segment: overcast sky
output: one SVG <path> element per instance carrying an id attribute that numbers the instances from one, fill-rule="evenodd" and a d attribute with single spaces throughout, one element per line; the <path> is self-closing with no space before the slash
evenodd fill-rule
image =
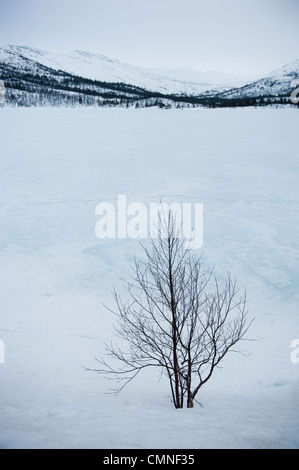
<path id="1" fill-rule="evenodd" d="M 201 70 L 212 70 L 248 74 L 255 74 L 269 72 L 299 57 L 299 0 L 103 0 L 0 0 L 0 45 L 14 44 L 23 45 L 44 49 L 53 52 L 69 52 L 75 49 L 99 53 L 136 65 L 148 66 L 190 68 Z"/>

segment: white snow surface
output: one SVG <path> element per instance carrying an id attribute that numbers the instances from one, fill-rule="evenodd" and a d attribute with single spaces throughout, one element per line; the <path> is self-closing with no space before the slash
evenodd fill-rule
<path id="1" fill-rule="evenodd" d="M 275 448 L 299 448 L 299 365 L 291 361 L 291 342 L 299 337 L 298 304 L 299 241 L 298 192 L 298 111 L 294 109 L 159 110 L 85 109 L 17 109 L 1 108 L 0 113 L 1 135 L 0 166 L 0 205 L 1 227 L 0 250 L 0 338 L 5 344 L 5 363 L 0 365 L 0 448 L 85 448 L 122 449 Z M 171 201 L 200 202 L 204 204 L 204 242 L 202 250 L 207 263 L 220 277 L 229 270 L 248 291 L 250 314 L 255 319 L 248 336 L 257 340 L 243 343 L 240 347 L 246 355 L 231 352 L 197 396 L 203 407 L 196 405 L 194 409 L 174 410 L 167 382 L 154 370 L 141 374 L 118 396 L 107 394 L 112 384 L 96 373 L 84 371 L 82 365 L 93 369 L 99 366 L 95 358 L 104 355 L 104 341 L 114 340 L 112 315 L 102 304 L 113 306 L 111 291 L 115 286 L 121 292 L 122 278 L 128 275 L 133 256 L 141 254 L 138 240 L 126 239 L 99 240 L 95 235 L 95 206 L 101 202 L 116 202 L 118 194 L 126 194 L 129 202 L 157 202 L 161 198 Z"/>
<path id="2" fill-rule="evenodd" d="M 214 71 L 201 71 L 185 69 L 151 68 L 140 67 L 124 63 L 118 60 L 100 54 L 96 54 L 82 51 L 73 51 L 69 53 L 61 54 L 57 54 L 30 47 L 22 46 L 9 45 L 4 47 L 0 48 L 0 60 L 8 64 L 19 65 L 23 58 L 31 60 L 33 64 L 38 63 L 56 70 L 60 70 L 75 75 L 94 80 L 116 83 L 120 82 L 137 86 L 150 90 L 163 93 L 186 94 L 199 94 L 208 91 L 216 90 L 220 91 L 247 84 L 257 78 L 251 76 L 232 74 Z"/>

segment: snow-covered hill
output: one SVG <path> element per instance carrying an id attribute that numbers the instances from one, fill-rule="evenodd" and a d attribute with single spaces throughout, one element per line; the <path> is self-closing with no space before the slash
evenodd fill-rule
<path id="1" fill-rule="evenodd" d="M 52 69 L 59 70 L 74 75 L 93 80 L 105 82 L 115 83 L 119 82 L 144 88 L 155 92 L 177 94 L 198 95 L 208 91 L 221 91 L 234 87 L 243 85 L 253 80 L 253 77 L 243 76 L 218 72 L 198 72 L 193 70 L 177 69 L 169 69 L 153 68 L 149 69 L 126 64 L 119 61 L 102 55 L 79 51 L 74 51 L 68 54 L 55 54 L 40 50 L 27 47 L 10 45 L 5 47 L 0 48 L 0 62 L 16 67 L 23 66 L 25 59 L 29 60 L 33 69 L 39 64 Z"/>
<path id="2" fill-rule="evenodd" d="M 242 97 L 252 98 L 263 97 L 283 97 L 290 98 L 291 93 L 295 86 L 296 86 L 295 81 L 299 79 L 299 60 L 297 59 L 270 73 L 258 80 L 239 88 L 222 93 L 224 96 L 230 99 L 234 99 Z"/>
<path id="3" fill-rule="evenodd" d="M 299 77 L 299 60 L 294 61 L 262 77 L 251 77 L 215 72 L 198 72 L 193 70 L 156 68 L 150 69 L 133 66 L 105 56 L 79 51 L 75 51 L 68 54 L 55 54 L 27 47 L 10 45 L 0 48 L 0 78 L 5 84 L 5 104 L 15 106 L 113 106 L 140 107 L 149 106 L 172 107 L 199 106 L 215 107 L 258 106 L 272 104 L 292 104 L 291 97 L 296 81 Z"/>

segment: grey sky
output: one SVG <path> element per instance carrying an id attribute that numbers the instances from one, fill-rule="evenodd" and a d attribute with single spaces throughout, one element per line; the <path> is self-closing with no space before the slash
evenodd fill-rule
<path id="1" fill-rule="evenodd" d="M 76 49 L 99 53 L 136 65 L 148 66 L 193 68 L 200 70 L 214 70 L 247 74 L 266 73 L 299 57 L 299 0 L 116 0 L 0 0 L 0 45 L 12 44 L 32 46 L 54 52 L 69 52 Z"/>

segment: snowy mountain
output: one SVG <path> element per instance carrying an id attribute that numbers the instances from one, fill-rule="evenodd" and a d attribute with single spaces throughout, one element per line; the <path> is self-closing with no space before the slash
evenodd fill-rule
<path id="1" fill-rule="evenodd" d="M 196 95 L 213 90 L 218 91 L 242 85 L 252 81 L 252 77 L 242 76 L 231 74 L 226 74 L 219 72 L 198 72 L 193 70 L 175 69 L 167 69 L 155 68 L 149 69 L 126 64 L 114 59 L 101 55 L 78 51 L 74 51 L 68 54 L 55 54 L 32 48 L 8 45 L 10 46 L 0 48 L 0 62 L 5 63 L 11 66 L 17 67 L 23 64 L 25 60 L 30 62 L 33 68 L 39 64 L 51 69 L 65 72 L 68 74 L 103 82 L 115 83 L 119 82 L 132 85 L 156 92 L 170 94 L 179 94 Z"/>
<path id="2" fill-rule="evenodd" d="M 254 82 L 238 88 L 230 90 L 221 94 L 220 96 L 230 99 L 236 99 L 244 97 L 251 99 L 271 100 L 277 96 L 281 99 L 285 98 L 288 102 L 292 92 L 296 86 L 296 82 L 299 78 L 299 59 L 285 65 L 281 68 L 274 71 L 268 74 L 264 77 Z"/>
<path id="3" fill-rule="evenodd" d="M 288 102 L 292 91 L 292 81 L 299 76 L 299 60 L 295 61 L 264 77 L 250 77 L 218 72 L 202 72 L 180 69 L 150 69 L 133 66 L 105 56 L 79 51 L 75 51 L 68 54 L 55 54 L 27 47 L 10 45 L 0 48 L 0 78 L 5 84 L 5 104 L 21 106 L 67 105 L 102 106 L 168 106 L 240 106 Z"/>

